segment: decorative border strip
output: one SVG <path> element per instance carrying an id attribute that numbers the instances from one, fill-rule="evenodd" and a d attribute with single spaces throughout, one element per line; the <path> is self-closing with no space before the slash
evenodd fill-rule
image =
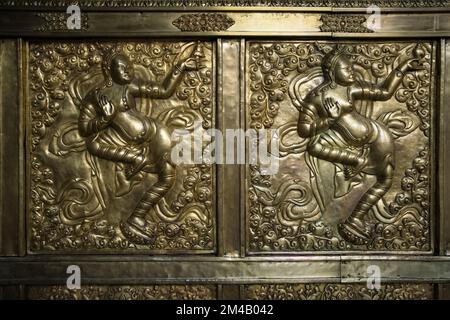
<path id="1" fill-rule="evenodd" d="M 27 298 L 31 300 L 125 300 L 213 300 L 217 299 L 217 286 L 213 285 L 124 285 L 93 285 L 83 286 L 78 290 L 71 290 L 63 286 L 54 285 L 50 286 L 33 286 L 27 287 Z"/>
<path id="2" fill-rule="evenodd" d="M 47 32 L 52 31 L 86 31 L 88 28 L 88 17 L 86 13 L 80 16 L 81 22 L 80 29 L 72 30 L 68 29 L 67 24 L 67 20 L 69 15 L 64 12 L 43 12 L 35 14 L 42 19 L 42 24 L 35 29 L 35 31 Z"/>
<path id="3" fill-rule="evenodd" d="M 377 289 L 369 289 L 366 284 L 354 283 L 355 284 L 333 283 L 309 283 L 305 284 L 276 284 L 244 285 L 244 299 L 257 300 L 429 300 L 433 299 L 434 289 L 432 284 L 423 284 L 401 283 L 383 284 Z"/>
<path id="4" fill-rule="evenodd" d="M 228 16 L 224 14 L 220 13 L 199 13 L 197 14 L 186 14 L 182 15 L 173 21 L 172 24 L 180 30 L 183 31 L 197 32 L 208 31 L 225 31 L 233 25 L 236 22 Z"/>
<path id="5" fill-rule="evenodd" d="M 326 14 L 321 16 L 320 20 L 322 24 L 319 29 L 323 32 L 338 32 L 361 33 L 369 33 L 373 32 L 373 30 L 366 28 L 366 17 L 361 15 Z"/>
<path id="6" fill-rule="evenodd" d="M 352 0 L 348 1 L 332 0 L 230 0 L 211 0 L 207 1 L 203 0 L 122 0 L 77 0 L 78 4 L 82 7 L 184 7 L 225 7 L 229 6 L 242 7 L 322 7 L 361 8 L 375 5 L 385 8 L 416 8 L 439 7 L 446 7 L 450 6 L 450 1 L 446 0 L 422 0 L 416 1 L 394 0 Z M 74 3 L 74 0 L 8 0 L 2 3 L 0 7 L 66 7 Z"/>

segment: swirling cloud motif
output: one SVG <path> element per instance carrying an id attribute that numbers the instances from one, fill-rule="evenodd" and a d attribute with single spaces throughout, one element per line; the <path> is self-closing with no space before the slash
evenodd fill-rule
<path id="1" fill-rule="evenodd" d="M 255 186 L 255 190 L 261 204 L 264 206 L 262 210 L 263 215 L 276 215 L 279 221 L 282 225 L 289 226 L 299 225 L 304 221 L 314 221 L 320 218 L 320 212 L 318 203 L 317 203 L 308 183 L 296 179 L 283 182 L 275 193 L 273 193 L 267 188 L 260 186 Z"/>

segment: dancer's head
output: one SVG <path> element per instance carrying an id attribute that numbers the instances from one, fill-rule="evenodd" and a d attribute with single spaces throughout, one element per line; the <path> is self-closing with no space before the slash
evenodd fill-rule
<path id="1" fill-rule="evenodd" d="M 124 53 L 118 52 L 109 55 L 106 59 L 104 65 L 104 73 L 108 84 L 112 84 L 112 82 L 122 85 L 130 83 L 134 78 L 134 67 L 132 63 L 128 57 Z"/>
<path id="2" fill-rule="evenodd" d="M 343 86 L 347 86 L 352 84 L 355 80 L 355 74 L 353 66 L 349 58 L 342 49 L 335 49 L 325 55 L 322 62 L 322 66 L 325 78 L 329 81 L 336 83 Z"/>

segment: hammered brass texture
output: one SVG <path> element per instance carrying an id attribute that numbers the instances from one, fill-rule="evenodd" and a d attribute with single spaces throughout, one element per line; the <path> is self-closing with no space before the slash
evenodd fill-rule
<path id="1" fill-rule="evenodd" d="M 249 165 L 247 172 L 247 252 L 252 253 L 285 252 L 346 252 L 355 251 L 378 252 L 430 252 L 433 210 L 432 194 L 433 186 L 433 86 L 434 44 L 430 42 L 332 42 L 250 41 L 247 46 L 247 128 L 277 128 L 280 141 L 279 172 L 272 175 L 265 174 L 261 165 Z"/>
<path id="2" fill-rule="evenodd" d="M 149 285 L 145 286 L 141 285 L 123 286 L 90 285 L 84 286 L 79 290 L 71 290 L 64 286 L 31 286 L 26 289 L 27 295 L 27 299 L 36 300 L 212 300 L 217 299 L 217 286 L 211 285 Z"/>
<path id="3" fill-rule="evenodd" d="M 176 129 L 193 130 L 197 123 L 205 129 L 214 127 L 213 42 L 138 41 L 37 41 L 29 43 L 28 144 L 29 181 L 27 218 L 28 224 L 28 249 L 32 253 L 55 252 L 131 252 L 135 251 L 156 252 L 213 252 L 215 247 L 214 167 L 210 165 L 175 165 L 170 159 L 171 133 Z"/>
<path id="4" fill-rule="evenodd" d="M 379 289 L 368 289 L 366 284 L 276 284 L 254 285 L 245 285 L 243 291 L 244 299 L 259 300 L 430 300 L 434 298 L 434 289 L 432 284 L 416 284 L 406 283 L 404 284 L 382 284 Z"/>
<path id="5" fill-rule="evenodd" d="M 0 3 L 0 255 L 0 299 L 429 299 L 450 297 L 450 204 L 449 135 L 450 111 L 450 1 L 332 0 L 100 0 L 79 0 L 80 29 L 73 29 L 67 24 L 69 0 L 9 0 Z M 208 129 L 264 129 L 277 130 L 280 143 L 279 172 L 266 173 L 263 165 L 235 164 L 188 165 L 172 163 L 168 157 L 169 137 L 176 128 L 192 133 L 199 126 Z M 73 292 L 65 287 L 68 265 L 80 267 L 82 290 Z M 371 291 L 366 285 L 377 268 L 381 276 L 381 289 Z"/>

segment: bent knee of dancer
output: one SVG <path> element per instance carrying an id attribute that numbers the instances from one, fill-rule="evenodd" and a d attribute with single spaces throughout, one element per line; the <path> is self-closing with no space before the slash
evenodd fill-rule
<path id="1" fill-rule="evenodd" d="M 87 150 L 92 154 L 97 156 L 101 156 L 101 147 L 99 143 L 94 141 L 90 141 L 89 143 L 86 143 Z"/>
<path id="2" fill-rule="evenodd" d="M 382 184 L 387 184 L 390 186 L 392 185 L 392 181 L 394 174 L 394 165 L 391 161 L 387 160 L 389 161 L 385 161 L 385 165 L 383 170 L 377 175 L 377 179 L 378 181 L 384 183 Z"/>
<path id="3" fill-rule="evenodd" d="M 176 174 L 176 170 L 174 165 L 168 162 L 167 162 L 161 166 L 159 173 L 159 181 L 169 186 L 172 186 L 175 182 Z"/>
<path id="4" fill-rule="evenodd" d="M 393 183 L 393 179 L 392 176 L 380 176 L 382 177 L 377 177 L 377 186 L 380 191 L 386 193 L 391 187 Z"/>
<path id="5" fill-rule="evenodd" d="M 317 157 L 318 157 L 322 154 L 323 150 L 323 146 L 322 144 L 317 142 L 318 143 L 308 144 L 307 149 L 310 155 Z"/>

